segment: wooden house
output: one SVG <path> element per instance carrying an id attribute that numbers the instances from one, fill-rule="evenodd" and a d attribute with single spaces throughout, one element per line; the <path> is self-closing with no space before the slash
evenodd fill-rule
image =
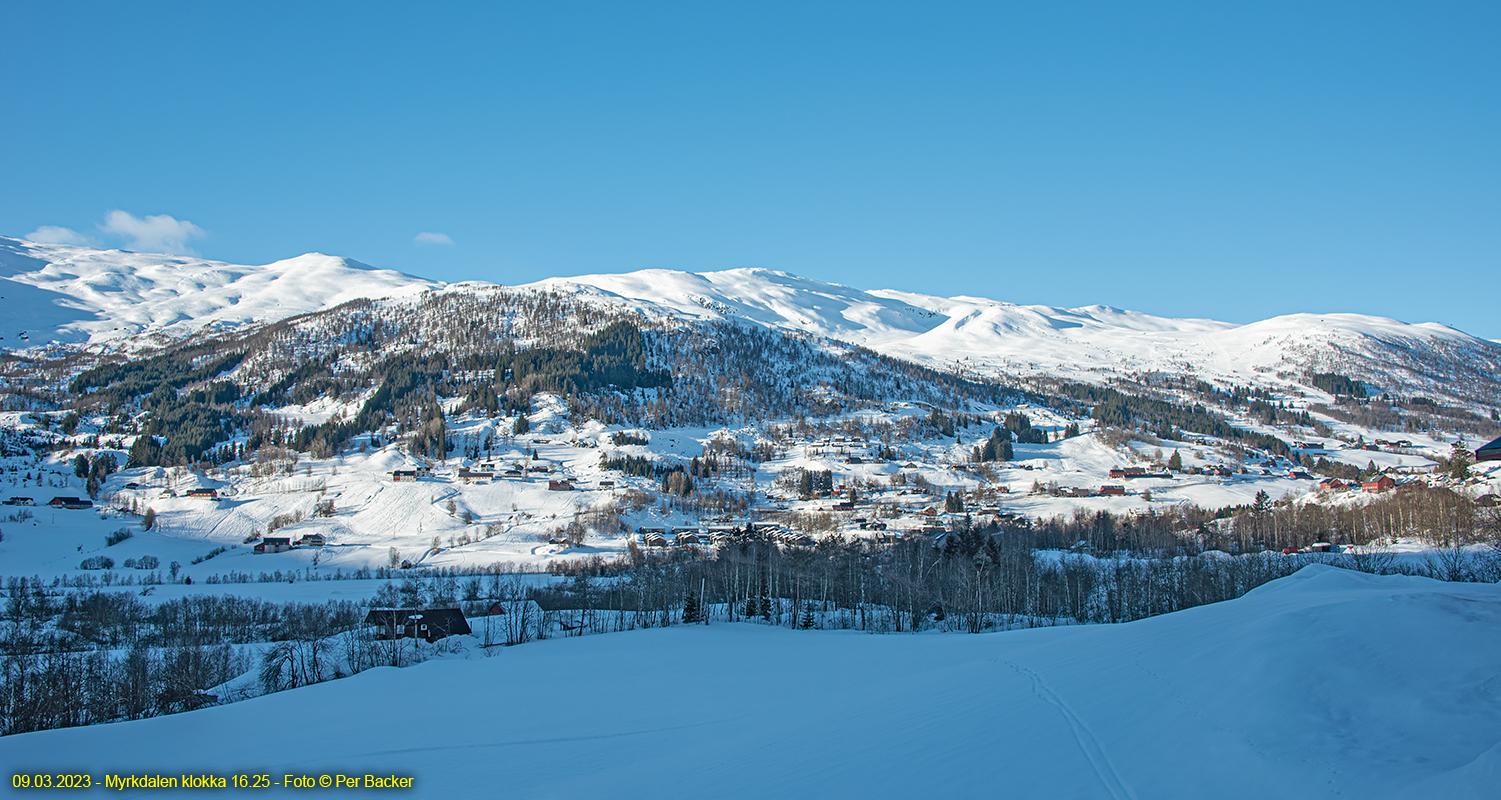
<path id="1" fill-rule="evenodd" d="M 566 478 L 561 480 L 550 480 L 548 488 L 551 491 L 573 491 L 575 487 Z"/>
<path id="2" fill-rule="evenodd" d="M 213 488 L 195 488 L 187 491 L 185 496 L 193 498 L 203 498 L 207 499 L 218 500 L 219 496 L 217 490 Z"/>
<path id="3" fill-rule="evenodd" d="M 1375 493 L 1390 490 L 1395 488 L 1396 484 L 1395 480 L 1389 475 L 1383 475 L 1375 480 L 1362 483 L 1361 487 L 1363 491 Z"/>
<path id="4" fill-rule="evenodd" d="M 76 497 L 56 496 L 47 505 L 54 508 L 77 509 L 85 509 L 92 508 L 93 502 Z"/>
<path id="5" fill-rule="evenodd" d="M 1501 438 L 1498 438 L 1482 446 L 1475 451 L 1475 457 L 1477 462 L 1495 461 L 1501 461 Z"/>
<path id="6" fill-rule="evenodd" d="M 416 470 L 393 470 L 392 477 L 393 482 L 413 481 L 417 480 L 418 474 Z"/>
<path id="7" fill-rule="evenodd" d="M 323 547 L 326 543 L 326 538 L 323 534 L 317 533 L 304 534 L 298 541 L 298 544 L 304 546 Z"/>
<path id="8" fill-rule="evenodd" d="M 1099 491 L 1099 495 L 1104 496 L 1123 496 L 1126 494 L 1125 487 L 1121 485 L 1103 485 Z"/>
<path id="9" fill-rule="evenodd" d="M 288 551 L 292 549 L 293 545 L 290 537 L 266 537 L 256 543 L 253 549 L 254 554 L 276 553 Z"/>
<path id="10" fill-rule="evenodd" d="M 431 643 L 451 635 L 467 635 L 473 632 L 461 609 L 370 609 L 364 623 L 372 627 L 375 638 L 388 640 L 403 638 L 423 639 Z"/>

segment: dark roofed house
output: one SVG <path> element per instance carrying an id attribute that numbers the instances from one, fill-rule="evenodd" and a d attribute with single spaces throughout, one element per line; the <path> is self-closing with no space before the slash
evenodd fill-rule
<path id="1" fill-rule="evenodd" d="M 1501 438 L 1498 438 L 1477 449 L 1475 452 L 1477 462 L 1501 460 Z"/>
<path id="2" fill-rule="evenodd" d="M 47 505 L 55 508 L 76 509 L 85 509 L 92 508 L 93 502 L 76 497 L 55 496 Z"/>
<path id="3" fill-rule="evenodd" d="M 288 551 L 292 549 L 292 541 L 290 537 L 266 537 L 256 543 L 253 549 L 254 554 L 276 553 Z"/>
<path id="4" fill-rule="evenodd" d="M 417 481 L 418 474 L 416 470 L 393 470 L 392 477 L 393 482 L 410 481 Z"/>
<path id="5" fill-rule="evenodd" d="M 219 499 L 217 490 L 213 488 L 194 488 L 187 491 L 186 496 L 191 497 L 198 498 Z"/>
<path id="6" fill-rule="evenodd" d="M 430 643 L 451 635 L 467 635 L 473 632 L 461 609 L 370 609 L 364 623 L 375 628 L 375 637 L 381 639 L 416 638 L 424 639 Z"/>

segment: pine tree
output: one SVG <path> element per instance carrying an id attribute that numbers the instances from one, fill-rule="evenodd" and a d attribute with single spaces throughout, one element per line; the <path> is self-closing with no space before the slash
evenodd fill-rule
<path id="1" fill-rule="evenodd" d="M 803 629 L 811 629 L 816 627 L 817 621 L 815 615 L 813 603 L 810 601 L 805 604 L 804 612 L 798 626 Z"/>
<path id="2" fill-rule="evenodd" d="M 1167 465 L 1169 470 L 1175 472 L 1181 472 L 1183 469 L 1182 457 L 1179 451 L 1175 449 L 1169 459 Z"/>
<path id="3" fill-rule="evenodd" d="M 685 599 L 682 615 L 682 622 L 685 624 L 692 624 L 701 622 L 703 618 L 701 606 L 699 597 L 695 591 L 690 591 Z"/>

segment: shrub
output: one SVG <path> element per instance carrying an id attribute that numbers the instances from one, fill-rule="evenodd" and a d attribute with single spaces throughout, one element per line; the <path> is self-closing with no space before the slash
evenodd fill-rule
<path id="1" fill-rule="evenodd" d="M 111 533 L 106 535 L 107 546 L 113 546 L 128 539 L 133 537 L 133 532 L 126 528 L 121 528 Z"/>
<path id="2" fill-rule="evenodd" d="M 83 560 L 80 564 L 80 569 L 89 570 L 101 570 L 113 568 L 114 564 L 113 560 L 105 556 L 94 556 Z"/>

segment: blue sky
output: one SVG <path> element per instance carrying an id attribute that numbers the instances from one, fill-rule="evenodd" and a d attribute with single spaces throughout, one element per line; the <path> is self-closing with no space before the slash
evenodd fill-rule
<path id="1" fill-rule="evenodd" d="M 238 263 L 264 263 L 315 249 L 438 279 L 518 283 L 551 276 L 665 267 L 698 271 L 761 265 L 848 285 L 1070 306 L 1101 303 L 1159 314 L 1247 321 L 1293 311 L 1352 311 L 1451 324 L 1487 338 L 1501 338 L 1501 145 L 1501 5 L 1482 3 L 551 3 L 402 4 L 9 3 L 0 6 L 0 92 L 8 109 L 0 125 L 0 233 L 19 237 L 51 225 L 101 244 L 156 243 Z"/>

